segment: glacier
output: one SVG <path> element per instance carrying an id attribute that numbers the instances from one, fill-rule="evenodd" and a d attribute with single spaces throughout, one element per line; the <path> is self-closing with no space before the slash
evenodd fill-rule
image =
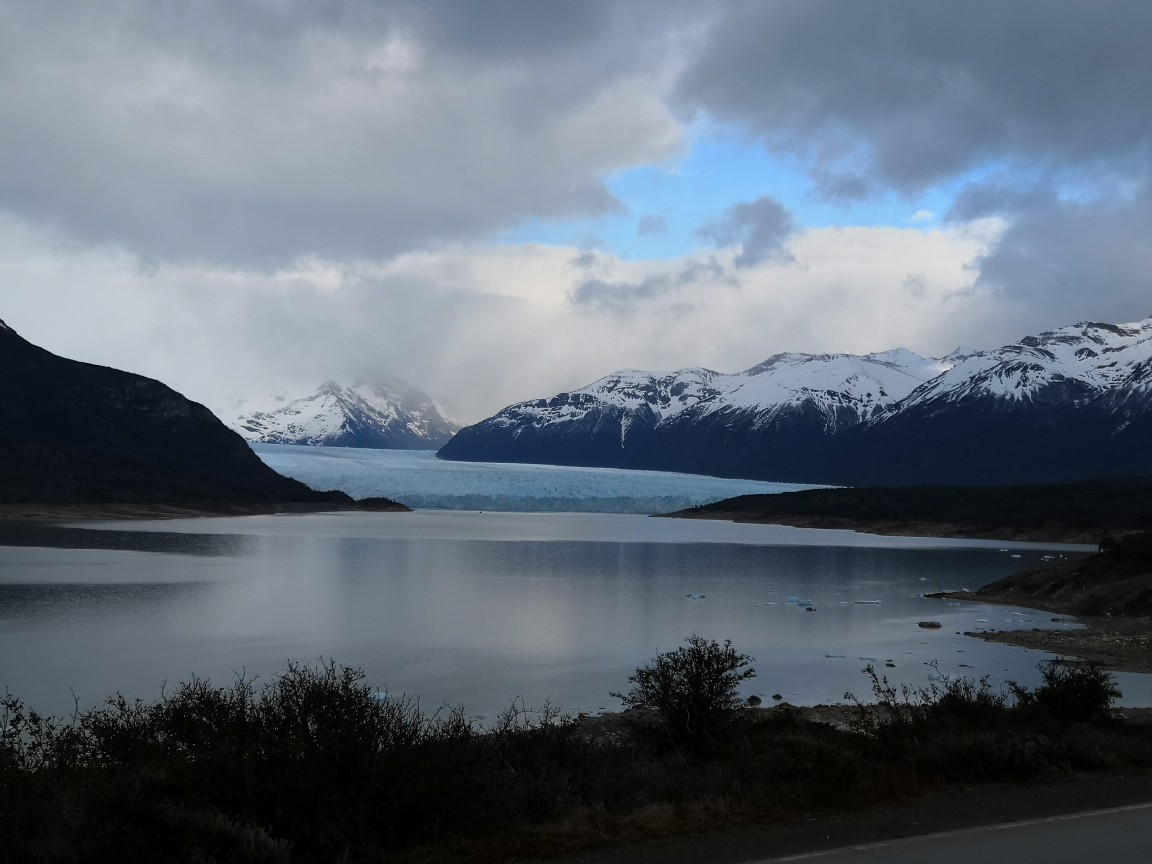
<path id="1" fill-rule="evenodd" d="M 733 479 L 667 472 L 509 463 L 462 462 L 442 460 L 429 451 L 352 448 L 321 448 L 303 445 L 249 443 L 258 456 L 275 471 L 322 490 L 338 489 L 358 499 L 384 496 L 416 509 L 480 510 L 533 512 L 548 511 L 648 514 L 665 513 L 745 494 L 770 494 L 819 487 L 808 485 Z"/>

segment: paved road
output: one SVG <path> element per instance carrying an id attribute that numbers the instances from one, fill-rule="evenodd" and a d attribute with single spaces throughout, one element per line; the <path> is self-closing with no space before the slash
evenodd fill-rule
<path id="1" fill-rule="evenodd" d="M 879 861 L 900 864 L 1027 864 L 1034 862 L 1050 864 L 1152 864 L 1152 803 L 1091 812 L 945 833 L 749 863 L 762 864 L 791 861 L 819 864 L 874 864 Z"/>

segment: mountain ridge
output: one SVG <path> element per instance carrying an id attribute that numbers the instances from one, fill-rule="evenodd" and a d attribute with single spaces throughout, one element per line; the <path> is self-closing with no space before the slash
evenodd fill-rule
<path id="1" fill-rule="evenodd" d="M 870 355 L 779 353 L 744 372 L 725 375 L 696 367 L 671 373 L 617 372 L 570 393 L 514 405 L 462 431 L 438 452 L 443 458 L 479 461 L 515 461 L 680 471 L 764 480 L 851 485 L 975 484 L 1069 482 L 1093 477 L 1152 473 L 1152 461 L 1143 445 L 1152 428 L 1152 318 L 1126 325 L 1086 322 L 1031 336 L 990 351 L 957 350 L 943 359 L 924 358 L 902 348 Z"/>

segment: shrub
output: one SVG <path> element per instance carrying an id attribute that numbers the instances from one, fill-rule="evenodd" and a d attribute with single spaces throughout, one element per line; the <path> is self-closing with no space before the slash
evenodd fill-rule
<path id="1" fill-rule="evenodd" d="M 1041 662 L 1038 666 L 1042 676 L 1042 685 L 1031 692 L 1017 686 L 1016 695 L 1021 707 L 1038 708 L 1060 720 L 1076 722 L 1088 722 L 1108 719 L 1116 700 L 1122 695 L 1113 675 L 1095 664 L 1087 664 L 1070 667 L 1059 661 L 1054 660 Z"/>
<path id="2" fill-rule="evenodd" d="M 946 679 L 943 688 L 931 688 L 931 696 L 927 701 L 930 713 L 938 717 L 973 723 L 992 721 L 1009 709 L 1010 694 L 1003 691 L 993 690 L 989 683 L 989 677 L 985 676 L 977 681 L 966 677 Z"/>
<path id="3" fill-rule="evenodd" d="M 742 705 L 738 691 L 741 682 L 755 677 L 755 670 L 747 667 L 753 658 L 737 652 L 728 639 L 722 644 L 693 634 L 686 641 L 688 645 L 659 654 L 627 679 L 636 686 L 627 694 L 611 693 L 628 708 L 653 712 L 663 730 L 674 744 L 712 743 L 728 730 L 737 711 Z"/>

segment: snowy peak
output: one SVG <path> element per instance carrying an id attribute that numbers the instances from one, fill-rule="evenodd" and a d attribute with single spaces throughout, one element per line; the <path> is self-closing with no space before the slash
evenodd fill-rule
<path id="1" fill-rule="evenodd" d="M 736 413 L 758 426 L 781 421 L 785 416 L 803 414 L 816 417 L 826 433 L 865 421 L 909 394 L 949 366 L 941 361 L 919 356 L 905 349 L 862 356 L 846 354 L 778 354 L 741 373 L 724 374 L 696 366 L 665 374 L 623 369 L 577 390 L 512 406 L 485 422 L 504 429 L 557 427 L 577 423 L 598 423 L 594 418 L 610 413 L 620 425 L 620 442 L 633 430 L 670 424 L 702 422 L 711 415 Z"/>
<path id="2" fill-rule="evenodd" d="M 392 449 L 436 449 L 446 443 L 459 428 L 442 405 L 414 386 L 400 379 L 371 383 L 359 382 L 347 387 L 333 381 L 326 381 L 312 394 L 289 401 L 282 407 L 267 411 L 251 411 L 238 416 L 229 424 L 250 442 Z"/>
<path id="3" fill-rule="evenodd" d="M 1152 357 L 1152 322 L 1151 318 L 1131 324 L 1121 325 L 1082 323 L 1027 337 L 998 349 L 957 358 L 955 365 L 911 395 L 901 409 L 932 403 L 953 403 L 968 399 L 994 399 L 1008 407 L 1028 405 L 1082 404 L 1113 391 L 1134 387 L 1145 389 L 1152 385 L 1149 361 Z"/>
<path id="4" fill-rule="evenodd" d="M 846 354 L 781 354 L 773 357 L 733 379 L 744 377 L 727 395 L 727 402 L 738 407 L 770 409 L 775 406 L 826 403 L 857 406 L 862 418 L 901 399 L 946 368 L 937 360 L 927 359 L 901 348 L 886 352 L 861 356 Z"/>
<path id="5" fill-rule="evenodd" d="M 687 408 L 715 398 L 723 391 L 715 385 L 716 380 L 730 378 L 702 368 L 690 368 L 671 373 L 649 373 L 631 370 L 619 371 L 575 392 L 624 409 L 628 412 L 650 412 L 659 420 L 672 416 Z"/>

